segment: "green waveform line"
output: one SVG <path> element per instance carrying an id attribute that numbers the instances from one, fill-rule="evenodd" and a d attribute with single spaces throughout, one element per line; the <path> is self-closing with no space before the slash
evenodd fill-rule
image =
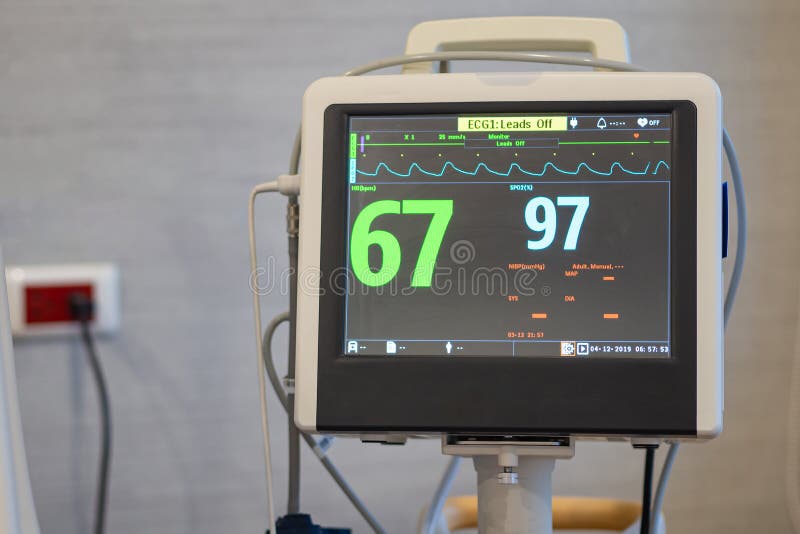
<path id="1" fill-rule="evenodd" d="M 650 144 L 652 141 L 578 141 L 566 142 L 560 141 L 558 145 L 609 145 L 646 144 Z"/>
<path id="2" fill-rule="evenodd" d="M 463 142 L 458 143 L 436 142 L 426 143 L 404 142 L 398 143 L 365 143 L 364 146 L 463 146 L 466 144 Z"/>

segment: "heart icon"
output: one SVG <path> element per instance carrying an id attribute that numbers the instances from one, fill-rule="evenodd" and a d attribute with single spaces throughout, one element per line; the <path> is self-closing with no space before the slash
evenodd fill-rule
<path id="1" fill-rule="evenodd" d="M 640 134 L 638 133 L 640 132 L 635 132 L 633 135 L 634 138 L 638 139 Z"/>
<path id="2" fill-rule="evenodd" d="M 648 119 L 645 117 L 642 117 L 638 118 L 637 122 L 640 127 L 645 127 L 648 123 Z"/>

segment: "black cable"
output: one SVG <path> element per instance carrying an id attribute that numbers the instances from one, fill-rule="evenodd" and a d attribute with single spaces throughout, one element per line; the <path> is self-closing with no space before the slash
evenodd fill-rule
<path id="1" fill-rule="evenodd" d="M 300 433 L 293 420 L 294 406 L 294 387 L 296 350 L 295 346 L 296 332 L 297 287 L 299 206 L 296 196 L 291 196 L 287 206 L 287 224 L 290 286 L 289 302 L 290 325 L 288 355 L 287 382 L 290 386 L 287 397 L 289 406 L 288 429 L 288 445 L 289 459 L 287 513 L 296 514 L 300 512 L 301 470 L 300 441 Z"/>
<path id="2" fill-rule="evenodd" d="M 85 347 L 87 357 L 97 391 L 101 420 L 101 447 L 95 501 L 95 509 L 93 529 L 94 534 L 104 534 L 105 526 L 111 459 L 113 427 L 108 390 L 102 366 L 94 343 L 94 339 L 90 329 L 90 322 L 93 312 L 93 302 L 84 295 L 76 294 L 71 297 L 70 306 L 73 317 L 79 321 L 82 340 Z"/>
<path id="3" fill-rule="evenodd" d="M 644 477 L 642 499 L 642 508 L 640 530 L 640 534 L 649 534 L 651 522 L 650 519 L 652 495 L 652 488 L 654 456 L 657 445 L 645 445 L 645 452 Z"/>

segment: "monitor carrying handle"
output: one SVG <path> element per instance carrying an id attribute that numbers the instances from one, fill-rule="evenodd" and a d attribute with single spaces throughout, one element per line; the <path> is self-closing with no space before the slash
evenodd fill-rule
<path id="1" fill-rule="evenodd" d="M 439 20 L 420 23 L 409 32 L 405 51 L 406 55 L 435 52 L 452 51 L 556 52 L 587 52 L 600 59 L 629 62 L 630 58 L 626 31 L 614 20 L 599 18 L 545 17 L 497 17 Z M 402 74 L 434 73 L 434 63 L 415 63 L 403 66 Z M 441 62 L 439 72 L 448 72 L 447 62 Z"/>

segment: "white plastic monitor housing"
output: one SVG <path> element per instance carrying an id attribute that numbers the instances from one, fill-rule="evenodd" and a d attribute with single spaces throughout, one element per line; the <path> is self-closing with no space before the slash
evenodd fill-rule
<path id="1" fill-rule="evenodd" d="M 39 528 L 35 512 L 28 472 L 18 404 L 12 342 L 5 282 L 0 276 L 0 534 L 39 534 Z M 0 251 L 0 273 L 3 267 L 2 251 Z"/>
<path id="2" fill-rule="evenodd" d="M 721 185 L 721 96 L 715 81 L 700 73 L 615 73 L 543 72 L 539 73 L 477 73 L 324 78 L 316 81 L 306 91 L 303 102 L 301 195 L 303 200 L 303 219 L 300 226 L 299 273 L 320 272 L 324 113 L 333 104 L 372 103 L 446 103 L 563 101 L 565 111 L 571 102 L 670 101 L 690 101 L 696 107 L 697 117 L 697 191 L 697 292 L 696 435 L 680 437 L 691 439 L 706 439 L 718 435 L 722 425 L 722 365 L 723 343 L 722 294 L 723 287 L 720 248 L 722 226 Z M 296 387 L 295 422 L 305 431 L 317 431 L 318 330 L 320 326 L 318 294 L 319 280 L 312 276 L 303 279 L 304 289 L 298 293 Z"/>

